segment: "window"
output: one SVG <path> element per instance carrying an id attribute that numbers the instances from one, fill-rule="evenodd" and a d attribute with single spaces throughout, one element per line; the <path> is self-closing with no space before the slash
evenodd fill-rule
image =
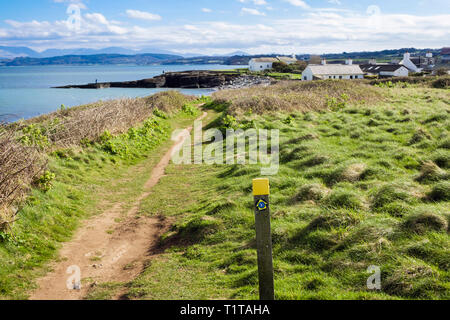
<path id="1" fill-rule="evenodd" d="M 304 78 L 305 82 L 307 79 L 306 75 Z"/>
<path id="2" fill-rule="evenodd" d="M 329 76 L 329 79 L 333 78 L 331 77 L 333 76 Z"/>
<path id="3" fill-rule="evenodd" d="M 340 76 L 339 75 L 339 79 L 342 79 L 344 77 Z"/>
<path id="4" fill-rule="evenodd" d="M 353 76 L 351 74 L 350 79 L 353 79 Z"/>

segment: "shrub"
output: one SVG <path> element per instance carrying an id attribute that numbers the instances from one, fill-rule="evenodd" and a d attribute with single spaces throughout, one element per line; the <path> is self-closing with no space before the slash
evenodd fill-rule
<path id="1" fill-rule="evenodd" d="M 44 174 L 34 181 L 34 184 L 40 189 L 44 192 L 47 192 L 52 189 L 53 185 L 53 182 L 56 176 L 55 174 L 50 172 L 51 171 L 45 171 Z"/>

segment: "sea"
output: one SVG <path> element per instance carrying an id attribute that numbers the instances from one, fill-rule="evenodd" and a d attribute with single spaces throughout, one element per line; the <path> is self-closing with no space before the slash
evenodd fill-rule
<path id="1" fill-rule="evenodd" d="M 89 89 L 53 89 L 52 87 L 58 86 L 93 83 L 96 81 L 101 82 L 131 81 L 154 77 L 165 72 L 170 72 L 192 70 L 225 70 L 246 67 L 244 66 L 220 65 L 151 65 L 147 66 L 123 65 L 102 65 L 76 66 L 69 65 L 65 66 L 20 66 L 8 67 L 0 66 L 0 122 L 12 122 L 37 116 L 55 111 L 62 106 L 71 107 L 99 101 L 128 97 L 132 98 L 149 96 L 158 92 L 168 90 L 163 88 L 151 89 L 125 88 L 111 88 L 95 90 Z M 183 93 L 198 96 L 212 94 L 213 89 L 175 89 Z"/>

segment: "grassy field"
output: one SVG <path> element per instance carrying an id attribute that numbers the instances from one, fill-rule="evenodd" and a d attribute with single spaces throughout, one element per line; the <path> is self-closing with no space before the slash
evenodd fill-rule
<path id="1" fill-rule="evenodd" d="M 449 147 L 449 90 L 415 87 L 380 88 L 381 99 L 366 103 L 362 97 L 351 102 L 324 103 L 322 109 L 306 112 L 275 110 L 256 113 L 237 112 L 234 125 L 269 129 L 276 128 L 281 130 L 281 167 L 278 175 L 271 177 L 271 196 L 276 299 L 450 299 L 450 272 L 449 204 L 450 196 L 449 169 L 450 158 Z M 177 217 L 173 229 L 160 240 L 165 252 L 150 262 L 143 274 L 131 283 L 102 286 L 91 292 L 90 298 L 101 298 L 125 287 L 129 299 L 258 299 L 258 292 L 253 207 L 251 180 L 260 176 L 259 166 L 219 166 L 171 165 L 165 177 L 141 207 L 141 214 Z M 381 267 L 382 291 L 367 290 L 368 267 L 373 265 Z M 227 117 L 211 111 L 219 122 Z M 229 93 L 236 98 L 234 103 L 239 104 L 240 93 Z M 225 114 L 241 107 L 231 104 Z M 220 93 L 216 96 L 221 104 L 226 94 Z M 367 96 L 373 96 L 369 87 Z"/>

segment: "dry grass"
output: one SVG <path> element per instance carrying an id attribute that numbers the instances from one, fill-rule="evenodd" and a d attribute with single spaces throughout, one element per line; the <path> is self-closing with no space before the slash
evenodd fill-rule
<path id="1" fill-rule="evenodd" d="M 341 81 L 327 80 L 325 81 L 303 82 L 280 82 L 274 85 L 267 87 L 255 87 L 243 89 L 219 91 L 213 94 L 213 98 L 220 103 L 231 103 L 229 110 L 231 114 L 238 115 L 250 111 L 260 114 L 272 111 L 315 111 L 327 109 L 331 99 L 335 98 L 337 102 L 354 103 L 362 102 L 371 103 L 381 100 L 382 96 L 379 89 L 359 81 Z"/>
<path id="2" fill-rule="evenodd" d="M 34 178 L 42 172 L 46 164 L 43 159 L 40 153 L 36 147 L 27 147 L 17 142 L 13 132 L 5 131 L 5 126 L 1 126 L 0 129 L 0 231 L 4 230 L 10 223 L 14 221 L 14 217 L 17 210 L 13 207 L 18 205 L 20 200 L 22 199 L 32 182 Z"/>
<path id="3" fill-rule="evenodd" d="M 22 129 L 32 124 L 37 124 L 51 146 L 60 147 L 66 147 L 72 145 L 77 145 L 84 141 L 96 141 L 106 130 L 112 134 L 119 134 L 144 121 L 151 116 L 155 108 L 168 112 L 182 108 L 184 104 L 195 98 L 187 96 L 175 91 L 159 92 L 151 97 L 132 99 L 125 99 L 113 100 L 62 110 L 26 121 L 17 123 L 13 126 L 16 132 L 24 131 Z"/>

